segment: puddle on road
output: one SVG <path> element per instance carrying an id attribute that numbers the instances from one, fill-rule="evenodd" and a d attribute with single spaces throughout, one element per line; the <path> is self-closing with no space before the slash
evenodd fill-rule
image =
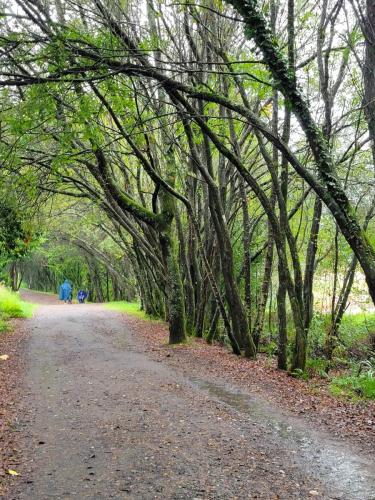
<path id="1" fill-rule="evenodd" d="M 253 425 L 258 435 L 262 434 L 261 445 L 268 454 L 273 453 L 275 457 L 286 457 L 291 464 L 322 482 L 332 494 L 332 498 L 338 498 L 352 500 L 375 500 L 375 461 L 354 451 L 350 446 L 340 443 L 326 433 L 308 428 L 308 421 L 304 424 L 302 420 L 297 421 L 298 417 L 284 415 L 279 411 L 251 396 L 240 392 L 233 391 L 221 385 L 191 378 L 192 383 L 237 411 L 248 416 L 248 421 Z"/>

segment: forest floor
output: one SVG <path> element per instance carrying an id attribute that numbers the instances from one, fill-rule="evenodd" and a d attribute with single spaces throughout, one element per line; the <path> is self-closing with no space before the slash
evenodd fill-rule
<path id="1" fill-rule="evenodd" d="M 60 305 L 52 296 L 27 292 L 23 297 L 40 304 L 33 318 L 18 324 L 13 334 L 4 336 L 0 342 L 0 353 L 8 353 L 10 358 L 0 364 L 0 377 L 7 382 L 0 389 L 0 435 L 2 461 L 0 479 L 4 499 L 42 500 L 47 499 L 223 499 L 302 499 L 309 498 L 370 500 L 375 498 L 375 465 L 373 455 L 373 406 L 337 403 L 321 390 L 316 394 L 303 382 L 278 373 L 262 359 L 256 362 L 237 359 L 218 346 L 208 346 L 199 341 L 186 346 L 170 347 L 165 344 L 166 332 L 163 323 L 149 322 L 110 311 L 99 305 Z M 8 469 L 16 471 L 19 476 L 5 474 Z"/>

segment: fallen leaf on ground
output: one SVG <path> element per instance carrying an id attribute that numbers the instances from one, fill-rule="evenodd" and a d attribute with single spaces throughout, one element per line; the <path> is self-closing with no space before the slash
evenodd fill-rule
<path id="1" fill-rule="evenodd" d="M 8 359 L 9 357 L 9 355 L 5 354 L 4 355 L 0 355 L 0 360 L 1 360 L 3 361 Z"/>
<path id="2" fill-rule="evenodd" d="M 13 476 L 17 476 L 21 475 L 16 471 L 11 469 L 8 469 L 7 472 L 9 475 Z"/>

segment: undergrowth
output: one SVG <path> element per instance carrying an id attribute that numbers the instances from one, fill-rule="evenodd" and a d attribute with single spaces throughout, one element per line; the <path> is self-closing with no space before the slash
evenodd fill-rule
<path id="1" fill-rule="evenodd" d="M 333 378 L 330 387 L 331 393 L 336 396 L 344 396 L 353 399 L 363 398 L 368 399 L 375 399 L 375 379 L 367 374 L 364 374 L 359 376 L 353 375 L 342 376 Z"/>
<path id="2" fill-rule="evenodd" d="M 361 360 L 368 358 L 374 349 L 375 335 L 375 312 L 361 312 L 359 313 L 346 313 L 343 318 L 339 328 L 339 337 L 335 351 L 334 356 L 341 358 Z M 330 314 L 315 314 L 309 330 L 309 355 L 313 358 L 318 357 L 322 354 L 329 329 L 330 331 L 331 323 Z"/>
<path id="3" fill-rule="evenodd" d="M 21 300 L 18 293 L 11 292 L 11 291 L 4 287 L 0 287 L 0 332 L 5 332 L 9 330 L 9 325 L 8 320 L 12 318 L 24 318 L 31 317 L 35 306 L 34 304 L 28 303 Z"/>

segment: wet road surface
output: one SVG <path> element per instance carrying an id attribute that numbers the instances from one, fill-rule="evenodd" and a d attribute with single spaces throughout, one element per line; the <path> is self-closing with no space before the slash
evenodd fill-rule
<path id="1" fill-rule="evenodd" d="M 125 330 L 120 316 L 97 305 L 61 305 L 48 295 L 29 294 L 28 298 L 41 303 L 34 318 L 27 321 L 30 332 L 26 348 L 25 390 L 17 426 L 18 448 L 22 450 L 21 476 L 16 479 L 7 499 L 39 500 L 50 499 L 243 499 L 248 498 L 279 499 L 332 498 L 368 500 L 375 499 L 375 461 L 342 442 L 315 428 L 302 418 L 290 416 L 262 400 L 231 387 L 200 378 L 187 378 L 161 362 L 150 359 L 129 331 Z"/>

